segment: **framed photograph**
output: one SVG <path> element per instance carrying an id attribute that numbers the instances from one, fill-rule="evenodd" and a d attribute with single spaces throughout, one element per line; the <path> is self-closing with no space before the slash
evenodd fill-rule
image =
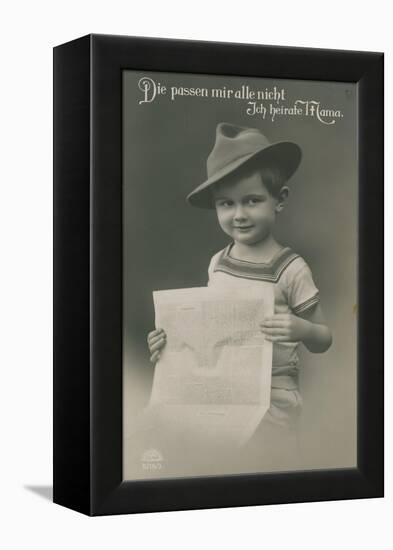
<path id="1" fill-rule="evenodd" d="M 90 35 L 54 48 L 54 502 L 90 515 L 96 515 L 374 497 L 383 496 L 383 53 L 377 53 L 97 35 Z"/>

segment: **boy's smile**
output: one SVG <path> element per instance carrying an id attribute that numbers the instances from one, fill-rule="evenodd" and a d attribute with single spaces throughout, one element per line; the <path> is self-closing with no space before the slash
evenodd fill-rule
<path id="1" fill-rule="evenodd" d="M 246 175 L 241 175 L 229 182 L 218 184 L 213 191 L 215 205 L 219 223 L 224 232 L 243 245 L 251 246 L 262 242 L 270 235 L 275 222 L 278 203 L 278 199 L 272 196 L 263 183 L 259 172 L 253 172 Z"/>

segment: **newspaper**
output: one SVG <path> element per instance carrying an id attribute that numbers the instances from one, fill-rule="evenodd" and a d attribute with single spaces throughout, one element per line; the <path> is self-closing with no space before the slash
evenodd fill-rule
<path id="1" fill-rule="evenodd" d="M 209 287 L 157 291 L 153 293 L 156 319 L 156 326 L 165 329 L 167 342 L 156 365 L 149 408 L 158 411 L 161 422 L 180 434 L 187 434 L 207 440 L 225 440 L 242 444 L 248 440 L 270 406 L 271 371 L 272 361 L 272 345 L 264 339 L 259 324 L 263 317 L 273 313 L 274 301 L 273 292 L 269 284 L 262 296 L 260 288 L 220 290 Z"/>

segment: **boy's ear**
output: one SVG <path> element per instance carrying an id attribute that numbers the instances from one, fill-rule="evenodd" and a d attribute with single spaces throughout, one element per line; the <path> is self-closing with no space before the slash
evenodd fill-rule
<path id="1" fill-rule="evenodd" d="M 283 186 L 280 191 L 279 194 L 278 201 L 276 207 L 276 211 L 279 212 L 283 210 L 285 201 L 288 197 L 289 193 L 289 189 L 287 186 Z"/>

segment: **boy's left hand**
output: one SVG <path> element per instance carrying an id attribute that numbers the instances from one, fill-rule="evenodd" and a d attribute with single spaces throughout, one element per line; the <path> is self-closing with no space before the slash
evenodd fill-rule
<path id="1" fill-rule="evenodd" d="M 294 342 L 303 341 L 307 336 L 310 329 L 310 322 L 295 315 L 288 313 L 278 314 L 264 318 L 260 325 L 262 333 L 263 333 L 268 341 L 277 342 Z"/>

